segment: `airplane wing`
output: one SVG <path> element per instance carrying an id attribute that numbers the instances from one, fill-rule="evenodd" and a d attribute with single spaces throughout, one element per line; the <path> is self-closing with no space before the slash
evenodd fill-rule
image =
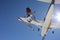
<path id="1" fill-rule="evenodd" d="M 35 21 L 36 20 L 32 20 L 30 23 L 35 25 L 39 27 L 43 25 L 44 22 L 39 20 Z M 24 22 L 28 23 L 27 18 L 19 17 L 18 20 Z"/>
<path id="2" fill-rule="evenodd" d="M 49 3 L 51 3 L 52 0 L 36 0 L 39 1 Z M 60 4 L 60 0 L 55 0 L 55 4 Z"/>
<path id="3" fill-rule="evenodd" d="M 51 23 L 50 29 L 51 28 L 56 29 L 56 28 L 60 29 L 60 24 L 58 23 Z"/>

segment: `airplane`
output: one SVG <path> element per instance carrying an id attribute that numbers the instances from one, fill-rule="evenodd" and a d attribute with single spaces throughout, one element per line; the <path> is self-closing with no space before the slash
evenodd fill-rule
<path id="1" fill-rule="evenodd" d="M 45 20 L 43 21 L 42 20 L 39 20 L 37 19 L 37 21 L 33 20 L 30 23 L 36 25 L 38 28 L 41 28 L 43 30 L 41 31 L 42 40 L 44 40 L 45 39 L 45 37 L 49 29 L 60 28 L 60 24 L 52 22 L 52 17 L 53 17 L 54 7 L 55 4 L 60 4 L 60 1 L 59 0 L 38 0 L 38 1 L 46 2 L 46 3 L 50 3 L 50 5 L 49 7 L 46 15 L 45 18 L 44 18 Z M 19 17 L 18 20 L 21 21 L 28 23 L 27 18 Z M 54 31 L 51 32 L 54 33 Z M 38 21 L 38 22 L 37 22 Z"/>

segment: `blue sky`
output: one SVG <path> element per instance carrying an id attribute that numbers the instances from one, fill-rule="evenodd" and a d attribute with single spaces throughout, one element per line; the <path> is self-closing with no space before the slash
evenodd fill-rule
<path id="1" fill-rule="evenodd" d="M 43 38 L 40 36 L 40 32 L 37 31 L 37 27 L 35 25 L 32 25 L 34 27 L 34 31 L 33 31 L 30 29 L 28 28 L 28 26 L 26 25 L 26 23 L 20 22 L 17 19 L 18 16 L 24 17 L 26 14 L 25 14 L 25 9 L 26 7 L 30 7 L 34 13 L 35 12 L 34 14 L 35 14 L 35 15 L 37 19 L 42 20 L 43 20 L 49 6 L 49 4 L 46 3 L 43 3 L 43 2 L 39 2 L 35 0 L 0 0 L 0 40 L 41 40 Z M 53 34 L 51 32 L 52 32 L 52 30 L 49 31 L 47 34 L 47 36 L 46 36 L 45 40 L 60 40 L 60 29 L 53 30 L 56 32 Z M 60 5 L 57 5 L 55 7 L 57 10 L 60 9 Z M 60 10 L 59 11 L 60 11 Z"/>

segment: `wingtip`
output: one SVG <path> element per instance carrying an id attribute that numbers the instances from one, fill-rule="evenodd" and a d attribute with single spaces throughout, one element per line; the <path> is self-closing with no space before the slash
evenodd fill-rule
<path id="1" fill-rule="evenodd" d="M 21 19 L 22 18 L 18 17 L 18 20 L 21 21 Z"/>

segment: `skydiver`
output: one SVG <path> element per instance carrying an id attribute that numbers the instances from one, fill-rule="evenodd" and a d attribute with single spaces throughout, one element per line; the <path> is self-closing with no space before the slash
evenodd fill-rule
<path id="1" fill-rule="evenodd" d="M 28 27 L 29 27 L 33 30 L 34 30 L 30 23 L 32 20 L 39 22 L 35 19 L 37 18 L 35 17 L 33 12 L 32 12 L 30 8 L 26 8 L 26 16 L 28 23 L 27 22 Z M 38 30 L 39 32 L 39 27 Z"/>
<path id="2" fill-rule="evenodd" d="M 27 22 L 28 27 L 32 29 L 33 30 L 35 29 L 31 26 L 30 22 L 33 20 L 35 20 L 35 17 L 33 13 L 30 8 L 26 8 L 26 16 L 28 23 Z"/>

